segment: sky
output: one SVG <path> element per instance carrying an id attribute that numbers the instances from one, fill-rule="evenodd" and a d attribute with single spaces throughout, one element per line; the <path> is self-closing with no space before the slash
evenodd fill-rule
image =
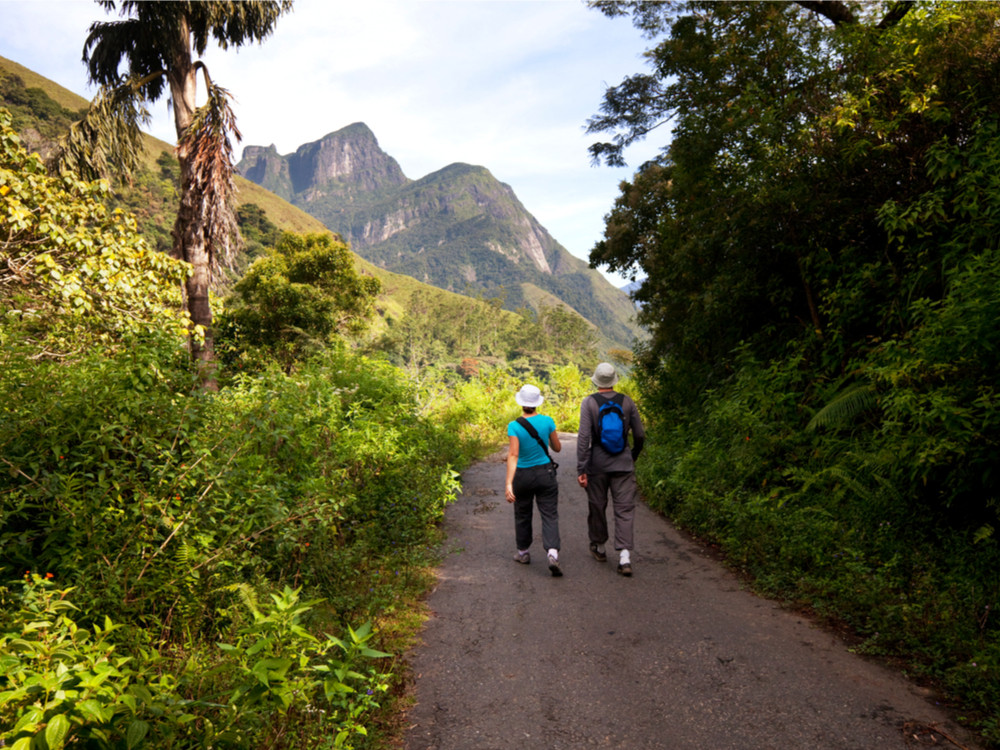
<path id="1" fill-rule="evenodd" d="M 364 122 L 409 178 L 418 179 L 457 161 L 482 166 L 511 187 L 529 212 L 569 251 L 584 260 L 603 234 L 604 218 L 617 198 L 619 183 L 666 145 L 669 134 L 661 131 L 626 151 L 627 168 L 592 165 L 587 146 L 607 136 L 585 134 L 586 120 L 598 113 L 605 89 L 646 68 L 642 54 L 649 44 L 626 18 L 609 19 L 580 0 L 296 0 L 293 11 L 279 20 L 273 34 L 262 43 L 226 51 L 211 46 L 203 58 L 214 82 L 230 91 L 243 141 L 235 147 L 274 144 L 282 155 L 355 122 Z M 89 0 L 0 0 L 0 54 L 89 99 L 95 94 L 80 58 L 90 22 L 117 18 Z M 153 106 L 150 133 L 167 142 L 177 142 L 166 96 Z M 617 287 L 629 280 L 604 272 Z"/>

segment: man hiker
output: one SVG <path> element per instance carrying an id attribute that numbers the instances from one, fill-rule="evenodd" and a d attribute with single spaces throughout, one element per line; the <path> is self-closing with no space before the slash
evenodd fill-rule
<path id="1" fill-rule="evenodd" d="M 609 538 L 606 510 L 609 492 L 612 500 L 614 523 L 614 547 L 619 553 L 618 573 L 627 577 L 632 576 L 632 562 L 634 513 L 638 495 L 634 462 L 642 450 L 645 433 L 636 405 L 629 396 L 613 391 L 619 377 L 612 364 L 602 363 L 597 366 L 591 380 L 598 390 L 584 399 L 581 405 L 577 453 L 578 482 L 586 491 L 588 499 L 588 531 L 591 553 L 600 563 L 607 560 L 605 545 Z M 633 438 L 631 448 L 627 439 L 630 432 Z"/>

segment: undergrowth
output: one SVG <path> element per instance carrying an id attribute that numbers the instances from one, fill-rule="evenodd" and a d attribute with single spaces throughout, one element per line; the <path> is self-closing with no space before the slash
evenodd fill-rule
<path id="1" fill-rule="evenodd" d="M 719 545 L 730 564 L 747 575 L 760 592 L 788 601 L 848 627 L 858 636 L 858 652 L 890 659 L 913 677 L 933 683 L 966 724 L 979 730 L 988 742 L 1000 743 L 1000 624 L 996 611 L 1000 598 L 1000 542 L 995 535 L 996 515 L 989 503 L 976 507 L 970 496 L 949 504 L 942 487 L 912 471 L 929 455 L 930 444 L 901 433 L 907 421 L 884 416 L 910 397 L 897 379 L 895 393 L 882 392 L 866 411 L 844 413 L 821 426 L 809 418 L 844 389 L 835 383 L 818 392 L 794 357 L 765 365 L 745 356 L 741 367 L 726 384 L 707 394 L 700 403 L 677 405 L 651 419 L 648 447 L 638 467 L 643 492 L 650 504 L 705 541 Z M 660 382 L 645 380 L 646 398 L 671 402 L 668 374 Z M 969 411 L 969 434 L 985 429 Z M 877 384 L 889 376 L 873 366 L 871 373 Z M 974 461 L 972 442 L 962 449 L 967 461 Z"/>

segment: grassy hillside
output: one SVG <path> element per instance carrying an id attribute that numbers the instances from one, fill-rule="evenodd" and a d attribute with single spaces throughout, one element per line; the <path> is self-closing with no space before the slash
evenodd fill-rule
<path id="1" fill-rule="evenodd" d="M 45 92 L 48 97 L 61 106 L 73 110 L 78 110 L 87 106 L 89 102 L 82 97 L 17 63 L 0 56 L 0 70 L 20 77 L 27 88 L 38 88 Z"/>
<path id="2" fill-rule="evenodd" d="M 77 115 L 89 105 L 87 100 L 50 80 L 13 61 L 0 57 L 0 80 L 15 76 L 23 83 L 16 101 L 0 102 L 40 133 L 25 140 L 30 142 L 53 137 L 65 130 Z M 482 306 L 482 302 L 428 285 L 406 276 L 381 269 L 353 253 L 357 269 L 379 278 L 384 288 L 376 305 L 382 317 L 402 318 L 407 314 L 412 297 L 419 292 L 424 305 L 450 308 L 463 301 L 470 306 Z M 249 180 L 237 176 L 240 205 L 253 204 L 259 207 L 270 221 L 282 230 L 300 233 L 324 233 L 329 231 L 319 220 Z M 175 210 L 168 197 L 148 184 L 152 181 L 139 178 L 135 187 L 137 195 L 123 196 L 122 200 L 138 217 L 142 225 L 162 250 L 169 246 L 169 229 L 173 222 Z M 172 160 L 173 145 L 146 135 L 145 166 L 153 173 L 169 171 Z M 518 319 L 516 315 L 504 311 L 500 313 L 512 326 Z"/>

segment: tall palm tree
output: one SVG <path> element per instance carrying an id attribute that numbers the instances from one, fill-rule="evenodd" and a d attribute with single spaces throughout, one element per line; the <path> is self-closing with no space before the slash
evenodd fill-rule
<path id="1" fill-rule="evenodd" d="M 120 10 L 120 20 L 92 23 L 82 56 L 88 67 L 90 81 L 103 87 L 95 102 L 91 135 L 106 136 L 103 148 L 90 148 L 86 166 L 98 167 L 110 160 L 107 151 L 117 151 L 119 169 L 134 165 L 139 145 L 139 122 L 149 119 L 144 105 L 160 99 L 168 86 L 178 140 L 177 153 L 180 165 L 180 204 L 173 232 L 173 255 L 190 263 L 193 270 L 185 288 L 191 319 L 205 334 L 191 337 L 192 355 L 201 367 L 203 387 L 215 388 L 213 335 L 209 291 L 214 270 L 231 260 L 238 234 L 235 211 L 232 150 L 229 133 L 239 139 L 227 92 L 214 84 L 200 58 L 212 38 L 223 49 L 263 41 L 273 30 L 279 17 L 292 9 L 292 0 L 227 2 L 223 1 L 157 2 L 97 0 L 106 11 Z M 208 97 L 200 109 L 196 104 L 198 72 L 202 70 Z M 85 134 L 85 128 L 75 132 L 69 140 Z"/>

